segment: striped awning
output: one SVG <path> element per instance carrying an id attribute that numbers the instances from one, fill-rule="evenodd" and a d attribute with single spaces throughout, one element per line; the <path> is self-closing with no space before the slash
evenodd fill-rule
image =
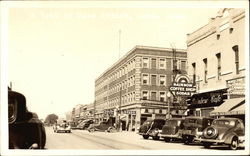
<path id="1" fill-rule="evenodd" d="M 225 102 L 221 104 L 221 105 L 211 112 L 210 111 L 210 116 L 217 116 L 226 115 L 230 115 L 230 111 L 239 107 L 245 103 L 245 98 L 233 98 L 235 99 L 231 99 L 225 100 Z"/>

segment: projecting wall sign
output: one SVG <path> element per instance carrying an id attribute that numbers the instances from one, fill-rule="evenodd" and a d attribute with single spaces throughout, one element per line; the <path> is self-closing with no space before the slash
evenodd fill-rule
<path id="1" fill-rule="evenodd" d="M 170 87 L 169 89 L 175 97 L 176 96 L 191 96 L 193 92 L 194 94 L 196 91 L 196 87 L 192 84 L 194 83 L 190 83 L 190 81 L 189 76 L 181 74 L 183 75 L 178 75 L 173 83 Z"/>

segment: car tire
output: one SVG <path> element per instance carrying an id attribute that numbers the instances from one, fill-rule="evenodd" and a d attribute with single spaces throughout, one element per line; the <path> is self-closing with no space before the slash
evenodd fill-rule
<path id="1" fill-rule="evenodd" d="M 143 135 L 144 140 L 145 139 L 148 139 L 149 137 L 149 135 Z"/>
<path id="2" fill-rule="evenodd" d="M 165 142 L 170 142 L 170 138 L 166 137 L 164 139 Z"/>
<path id="3" fill-rule="evenodd" d="M 211 148 L 209 147 L 213 144 L 207 142 L 203 142 L 204 149 L 205 148 Z"/>
<path id="4" fill-rule="evenodd" d="M 237 137 L 233 137 L 233 138 L 230 145 L 229 146 L 231 150 L 236 150 L 238 147 L 238 138 Z"/>
<path id="5" fill-rule="evenodd" d="M 153 138 L 152 136 L 153 140 L 159 140 L 161 138 L 158 136 L 153 136 Z"/>

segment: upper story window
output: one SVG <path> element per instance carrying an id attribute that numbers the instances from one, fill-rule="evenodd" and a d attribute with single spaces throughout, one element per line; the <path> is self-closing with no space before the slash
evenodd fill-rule
<path id="1" fill-rule="evenodd" d="M 207 83 L 207 73 L 208 75 L 207 66 L 207 58 L 205 58 L 204 60 L 203 58 L 204 68 L 204 82 Z"/>
<path id="2" fill-rule="evenodd" d="M 216 55 L 217 59 L 217 79 L 220 80 L 221 72 L 221 53 L 217 53 Z"/>
<path id="3" fill-rule="evenodd" d="M 186 62 L 187 61 L 183 60 L 181 62 L 181 69 L 179 70 L 186 71 Z"/>
<path id="4" fill-rule="evenodd" d="M 232 47 L 233 50 L 235 54 L 235 64 L 236 74 L 239 74 L 239 50 L 238 45 L 236 45 Z"/>
<path id="5" fill-rule="evenodd" d="M 160 83 L 158 84 L 162 85 L 166 85 L 166 76 L 164 75 L 160 75 Z"/>
<path id="6" fill-rule="evenodd" d="M 145 68 L 149 68 L 149 58 L 143 58 L 143 66 L 141 67 Z"/>
<path id="7" fill-rule="evenodd" d="M 156 85 L 156 75 L 151 75 L 151 85 Z"/>
<path id="8" fill-rule="evenodd" d="M 160 101 L 163 102 L 165 101 L 165 92 L 160 92 Z"/>
<path id="9" fill-rule="evenodd" d="M 143 100 L 147 100 L 148 98 L 148 91 L 143 91 L 142 94 L 142 98 Z"/>
<path id="10" fill-rule="evenodd" d="M 147 74 L 143 74 L 142 76 L 142 80 L 143 82 L 141 83 L 145 84 L 143 85 L 148 84 L 149 79 L 149 75 Z"/>
<path id="11" fill-rule="evenodd" d="M 151 68 L 156 69 L 156 60 L 157 59 L 153 58 L 151 60 Z"/>
<path id="12" fill-rule="evenodd" d="M 160 59 L 159 62 L 159 69 L 166 69 L 166 60 L 164 59 Z"/>
<path id="13" fill-rule="evenodd" d="M 193 82 L 195 85 L 196 81 L 196 63 L 192 63 L 193 73 Z"/>
<path id="14" fill-rule="evenodd" d="M 155 92 L 151 92 L 151 100 L 152 100 L 156 101 L 157 93 Z"/>

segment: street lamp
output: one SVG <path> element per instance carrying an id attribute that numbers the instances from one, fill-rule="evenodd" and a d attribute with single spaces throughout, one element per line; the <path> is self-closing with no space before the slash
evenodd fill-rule
<path id="1" fill-rule="evenodd" d="M 167 96 L 168 100 L 167 98 L 168 104 L 168 119 L 170 119 L 170 101 L 171 93 L 169 92 L 168 91 Z"/>

